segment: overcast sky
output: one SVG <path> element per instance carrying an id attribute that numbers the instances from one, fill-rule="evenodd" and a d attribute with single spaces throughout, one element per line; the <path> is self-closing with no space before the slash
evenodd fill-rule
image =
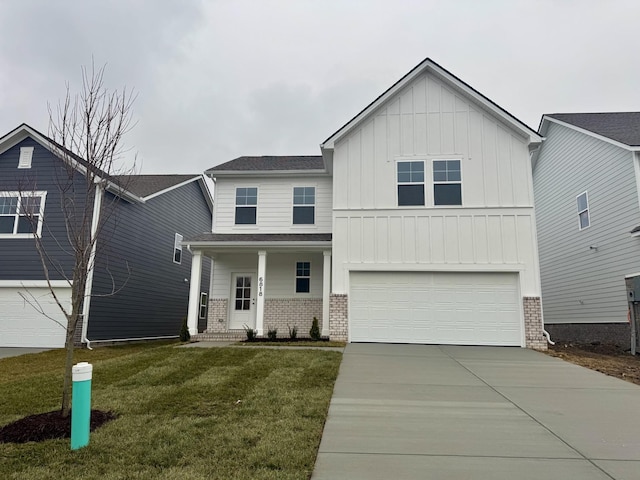
<path id="1" fill-rule="evenodd" d="M 448 0 L 444 1 L 364 0 L 199 1 L 191 0 L 4 0 L 0 12 L 0 135 L 25 122 L 47 134 L 48 126 L 47 102 L 55 105 L 65 94 L 65 81 L 77 92 L 82 65 L 107 64 L 105 82 L 109 89 L 134 88 L 138 95 L 132 112 L 137 125 L 126 138 L 126 146 L 138 154 L 139 173 L 196 173 L 241 155 L 319 154 L 319 144 L 425 57 L 431 58 L 536 130 L 543 112 L 640 111 L 640 40 L 637 32 L 640 9 L 638 0 Z"/>

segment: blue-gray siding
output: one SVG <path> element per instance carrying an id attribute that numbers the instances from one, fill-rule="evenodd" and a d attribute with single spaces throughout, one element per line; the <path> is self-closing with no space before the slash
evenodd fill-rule
<path id="1" fill-rule="evenodd" d="M 175 232 L 187 237 L 211 230 L 211 214 L 198 182 L 192 182 L 184 186 L 149 200 L 144 205 L 118 202 L 112 217 L 99 238 L 87 335 L 90 340 L 100 340 L 178 335 L 182 321 L 187 315 L 189 287 L 191 255 L 187 248 L 183 248 L 181 265 L 173 262 Z M 210 262 L 204 260 L 201 292 L 208 292 L 209 286 Z M 107 192 L 105 196 L 105 214 L 109 215 L 108 206 L 113 196 Z M 115 287 L 117 291 L 114 295 L 109 295 Z"/>
<path id="2" fill-rule="evenodd" d="M 551 123 L 534 172 L 534 189 L 545 323 L 598 323 L 627 321 L 627 309 L 625 275 L 640 272 L 640 238 L 632 238 L 629 232 L 640 223 L 640 213 L 632 153 L 624 149 L 560 125 Z M 576 197 L 584 191 L 588 192 L 591 226 L 579 231 Z"/>
<path id="3" fill-rule="evenodd" d="M 65 221 L 61 206 L 61 186 L 67 183 L 67 171 L 60 160 L 49 151 L 29 137 L 0 155 L 0 191 L 47 191 L 43 220 L 42 239 L 47 254 L 54 260 L 55 266 L 51 265 L 49 278 L 57 280 L 65 278 L 60 272 L 70 276 L 74 263 L 74 257 L 69 252 Z M 0 280 L 41 280 L 45 278 L 39 254 L 36 249 L 34 239 L 21 239 L 1 238 L 0 243 Z M 34 147 L 32 162 L 32 169 L 17 169 L 21 147 Z M 75 191 L 83 191 L 84 177 L 79 174 L 74 174 Z M 81 196 L 76 196 L 77 207 L 82 209 L 83 201 Z"/>

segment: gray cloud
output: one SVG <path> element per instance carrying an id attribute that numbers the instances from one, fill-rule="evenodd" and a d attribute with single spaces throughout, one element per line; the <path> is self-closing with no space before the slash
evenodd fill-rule
<path id="1" fill-rule="evenodd" d="M 8 131 L 23 121 L 47 131 L 47 104 L 63 96 L 65 81 L 77 88 L 81 65 L 90 63 L 92 54 L 98 64 L 107 63 L 106 81 L 108 88 L 135 87 L 139 95 L 133 111 L 138 124 L 127 138 L 127 145 L 139 153 L 143 172 L 196 172 L 243 154 L 318 154 L 318 144 L 428 55 L 535 129 L 543 112 L 640 110 L 640 90 L 636 88 L 638 49 L 635 31 L 640 5 L 630 0 L 603 2 L 597 0 L 485 1 L 322 1 L 289 0 L 271 1 L 175 1 L 167 0 L 90 2 L 33 0 L 4 2 L 0 25 L 0 131 Z"/>

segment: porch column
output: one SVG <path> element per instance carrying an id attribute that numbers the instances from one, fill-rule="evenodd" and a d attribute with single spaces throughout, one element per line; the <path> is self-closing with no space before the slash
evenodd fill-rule
<path id="1" fill-rule="evenodd" d="M 258 336 L 262 336 L 264 330 L 263 326 L 264 320 L 264 304 L 265 296 L 264 296 L 266 281 L 266 258 L 267 254 L 266 251 L 258 251 L 258 281 L 257 290 L 256 313 L 256 328 Z"/>
<path id="2" fill-rule="evenodd" d="M 331 251 L 323 251 L 323 302 L 323 310 L 322 335 L 328 337 L 330 333 L 329 322 L 331 283 Z"/>
<path id="3" fill-rule="evenodd" d="M 192 251 L 191 275 L 189 291 L 189 298 L 187 320 L 188 328 L 190 335 L 196 335 L 198 332 L 198 321 L 199 299 L 201 275 L 202 257 L 202 251 L 197 250 Z"/>

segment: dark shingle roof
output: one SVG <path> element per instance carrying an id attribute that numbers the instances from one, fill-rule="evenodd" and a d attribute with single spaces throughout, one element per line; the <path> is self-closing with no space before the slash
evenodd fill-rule
<path id="1" fill-rule="evenodd" d="M 204 233 L 185 240 L 186 243 L 193 242 L 330 242 L 332 239 L 332 234 L 226 234 Z"/>
<path id="2" fill-rule="evenodd" d="M 145 197 L 174 186 L 199 176 L 200 175 L 194 174 L 189 175 L 117 175 L 112 178 L 123 188 L 141 197 Z"/>
<path id="3" fill-rule="evenodd" d="M 640 146 L 640 112 L 614 112 L 610 113 L 563 113 L 549 114 L 544 116 L 553 118 L 611 139 L 629 146 Z"/>
<path id="4" fill-rule="evenodd" d="M 209 169 L 207 173 L 211 172 L 230 171 L 276 171 L 299 170 L 324 170 L 324 165 L 322 156 L 242 156 Z"/>

